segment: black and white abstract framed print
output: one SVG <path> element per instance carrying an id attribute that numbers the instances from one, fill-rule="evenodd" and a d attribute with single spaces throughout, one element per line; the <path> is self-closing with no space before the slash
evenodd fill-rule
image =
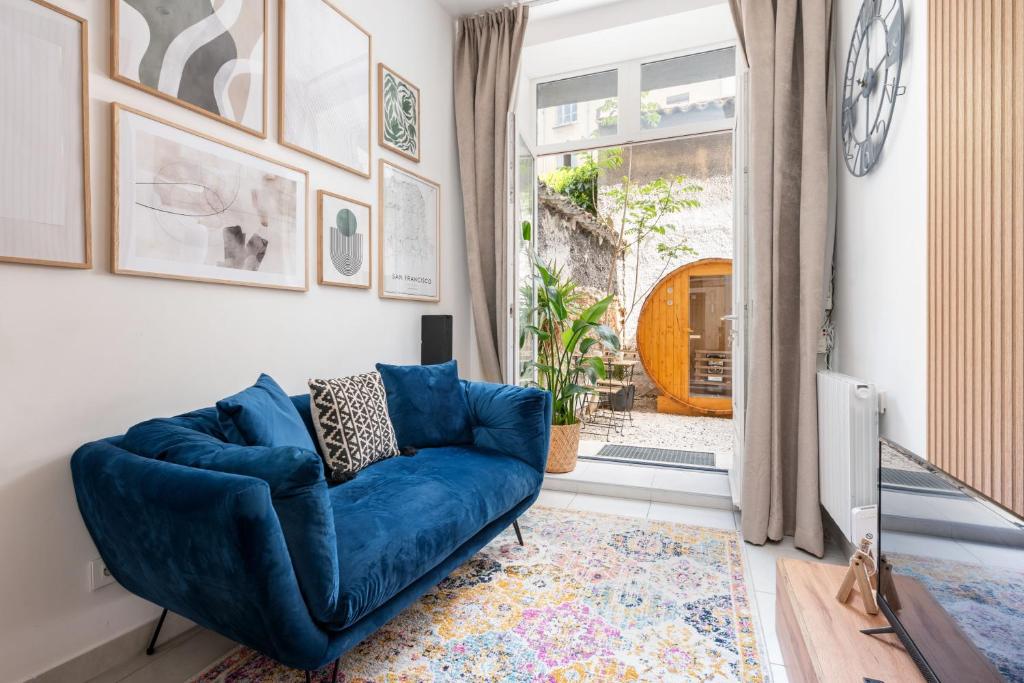
<path id="1" fill-rule="evenodd" d="M 370 177 L 371 79 L 371 35 L 327 0 L 280 0 L 279 119 L 279 142 L 283 145 L 363 177 Z"/>
<path id="2" fill-rule="evenodd" d="M 113 78 L 262 138 L 266 137 L 267 103 L 267 50 L 268 0 L 113 0 L 113 23 L 111 57 Z"/>
<path id="3" fill-rule="evenodd" d="M 379 190 L 379 297 L 384 298 L 436 302 L 440 302 L 441 245 L 440 240 L 441 208 L 440 203 L 441 185 L 420 175 L 401 168 L 381 159 Z"/>
<path id="4" fill-rule="evenodd" d="M 41 0 L 0 0 L 0 183 L 0 261 L 75 268 L 91 268 L 91 254 L 88 108 L 88 30 L 86 20 Z"/>
<path id="5" fill-rule="evenodd" d="M 307 198 L 308 176 L 306 172 L 128 107 L 113 102 L 113 218 L 112 263 L 113 273 L 307 291 Z"/>
<path id="6" fill-rule="evenodd" d="M 371 254 L 372 232 L 372 210 L 369 204 L 320 189 L 318 193 L 318 282 L 322 285 L 362 288 L 370 288 L 372 283 L 372 263 Z"/>
<path id="7" fill-rule="evenodd" d="M 378 66 L 378 130 L 380 146 L 390 150 L 414 162 L 420 162 L 420 91 L 417 87 L 381 62 Z"/>

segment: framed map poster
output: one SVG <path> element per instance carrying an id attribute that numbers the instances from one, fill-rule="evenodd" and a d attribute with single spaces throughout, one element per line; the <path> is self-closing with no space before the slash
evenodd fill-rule
<path id="1" fill-rule="evenodd" d="M 307 287 L 307 173 L 134 109 L 113 102 L 113 218 L 112 263 L 113 273 L 305 291 Z"/>
<path id="2" fill-rule="evenodd" d="M 372 276 L 371 244 L 372 240 L 372 210 L 370 205 L 351 198 L 322 190 L 318 191 L 318 284 L 370 289 Z"/>
<path id="3" fill-rule="evenodd" d="M 440 240 L 440 185 L 420 175 L 400 168 L 382 159 L 380 164 L 379 200 L 380 227 L 379 246 L 379 297 L 384 298 L 440 302 L 441 247 Z"/>

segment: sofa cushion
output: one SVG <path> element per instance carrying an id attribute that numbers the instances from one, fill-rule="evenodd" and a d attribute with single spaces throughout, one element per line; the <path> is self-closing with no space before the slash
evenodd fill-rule
<path id="1" fill-rule="evenodd" d="M 182 416 L 149 420 L 129 429 L 119 444 L 124 449 L 142 456 L 194 468 L 248 476 L 263 480 L 269 485 L 272 503 L 285 539 L 299 585 L 311 613 L 317 618 L 331 616 L 336 609 L 338 566 L 332 510 L 320 457 L 313 451 L 291 447 L 253 447 L 231 444 L 192 428 L 197 412 Z"/>
<path id="2" fill-rule="evenodd" d="M 271 447 L 290 446 L 315 451 L 315 445 L 298 412 L 289 397 L 269 375 L 261 374 L 254 385 L 234 395 L 217 402 L 217 410 L 222 428 L 229 441 L 242 445 Z"/>
<path id="3" fill-rule="evenodd" d="M 488 524 L 540 489 L 542 474 L 520 460 L 497 452 L 466 447 L 446 447 L 420 450 L 415 456 L 390 458 L 365 468 L 354 480 L 328 490 L 333 507 L 339 559 L 340 579 L 337 612 L 327 623 L 332 628 L 344 628 L 374 610 L 438 564 Z"/>
<path id="4" fill-rule="evenodd" d="M 329 479 L 334 482 L 346 481 L 363 468 L 381 459 L 398 455 L 395 433 L 388 415 L 388 406 L 380 374 L 373 372 L 353 376 L 333 379 L 309 379 L 310 407 L 321 452 Z"/>
<path id="5" fill-rule="evenodd" d="M 471 416 L 464 389 L 459 380 L 456 360 L 441 364 L 403 366 L 376 364 L 386 388 L 389 413 L 395 430 L 399 448 L 424 448 L 473 443 Z"/>

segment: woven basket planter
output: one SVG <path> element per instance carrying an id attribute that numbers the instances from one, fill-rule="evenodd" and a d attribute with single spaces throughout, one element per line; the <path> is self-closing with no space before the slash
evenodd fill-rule
<path id="1" fill-rule="evenodd" d="M 552 425 L 551 436 L 546 472 L 551 473 L 566 473 L 571 471 L 576 467 L 580 436 L 581 423 L 577 423 L 570 425 Z"/>

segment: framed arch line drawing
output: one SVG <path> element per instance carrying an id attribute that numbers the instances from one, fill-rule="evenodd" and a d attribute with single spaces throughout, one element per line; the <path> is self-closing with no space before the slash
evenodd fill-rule
<path id="1" fill-rule="evenodd" d="M 308 289 L 307 246 L 307 172 L 113 102 L 112 265 L 113 273 L 304 291 Z"/>
<path id="2" fill-rule="evenodd" d="M 42 0 L 0 0 L 0 119 L 4 123 L 0 131 L 0 261 L 72 268 L 90 268 L 92 263 L 90 220 L 88 42 L 87 21 Z"/>
<path id="3" fill-rule="evenodd" d="M 262 138 L 266 138 L 268 53 L 267 48 L 268 0 L 112 0 L 111 72 L 114 79 Z"/>
<path id="4" fill-rule="evenodd" d="M 318 190 L 318 226 L 317 239 L 318 283 L 322 285 L 361 288 L 370 288 L 372 283 L 372 261 L 371 254 L 372 234 L 372 209 L 369 204 L 323 190 Z"/>

